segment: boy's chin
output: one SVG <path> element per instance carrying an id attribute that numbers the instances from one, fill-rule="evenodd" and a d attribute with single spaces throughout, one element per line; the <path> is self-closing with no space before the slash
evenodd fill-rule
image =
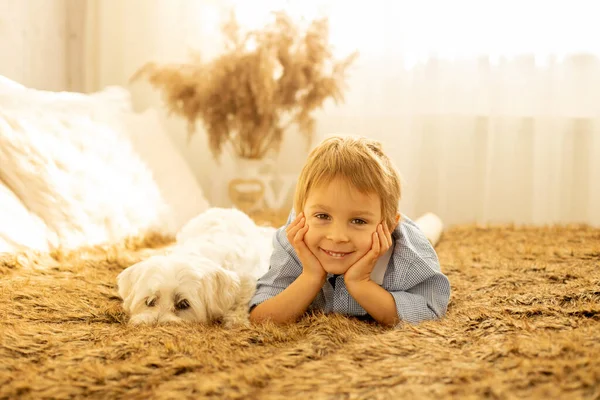
<path id="1" fill-rule="evenodd" d="M 349 265 L 346 265 L 346 263 L 342 264 L 328 263 L 322 263 L 323 268 L 328 274 L 341 275 L 345 274 L 349 268 Z"/>

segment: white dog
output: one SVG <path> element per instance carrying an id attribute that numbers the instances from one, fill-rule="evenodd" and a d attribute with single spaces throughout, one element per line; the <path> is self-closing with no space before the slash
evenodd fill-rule
<path id="1" fill-rule="evenodd" d="M 130 324 L 194 321 L 206 323 L 221 319 L 227 325 L 242 324 L 248 321 L 248 303 L 255 290 L 256 280 L 268 270 L 275 228 L 259 227 L 244 213 L 235 209 L 211 208 L 190 221 L 181 229 L 176 238 L 176 243 L 165 255 L 156 255 L 129 267 L 117 276 L 119 294 L 123 301 L 124 310 L 131 316 Z"/>

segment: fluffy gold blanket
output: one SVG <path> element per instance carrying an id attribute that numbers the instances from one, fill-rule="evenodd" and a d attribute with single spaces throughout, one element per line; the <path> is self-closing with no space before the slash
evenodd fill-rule
<path id="1" fill-rule="evenodd" d="M 544 228 L 476 227 L 453 228 L 445 233 L 437 248 L 443 268 L 451 280 L 453 291 L 447 317 L 441 321 L 392 329 L 338 316 L 311 315 L 292 326 L 261 326 L 232 329 L 201 325 L 145 327 L 129 327 L 116 294 L 115 279 L 118 272 L 169 242 L 169 238 L 150 236 L 108 248 L 84 249 L 71 253 L 7 255 L 0 259 L 0 398 L 210 398 L 354 398 L 358 399 L 441 398 L 600 398 L 600 230 L 580 226 Z"/>

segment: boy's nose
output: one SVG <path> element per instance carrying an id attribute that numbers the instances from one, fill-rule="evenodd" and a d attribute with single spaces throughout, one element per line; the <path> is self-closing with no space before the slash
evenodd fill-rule
<path id="1" fill-rule="evenodd" d="M 332 241 L 335 242 L 347 242 L 349 239 L 346 230 L 346 228 L 336 224 L 334 224 L 329 230 L 327 235 L 327 239 Z"/>

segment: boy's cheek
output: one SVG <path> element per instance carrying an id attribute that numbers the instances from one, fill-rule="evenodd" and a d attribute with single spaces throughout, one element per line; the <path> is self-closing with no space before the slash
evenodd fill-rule
<path id="1" fill-rule="evenodd" d="M 355 255 L 356 260 L 358 260 L 362 258 L 369 252 L 370 248 L 369 249 L 361 248 L 356 253 L 356 257 Z"/>
<path id="2" fill-rule="evenodd" d="M 309 228 L 304 237 L 304 240 L 306 244 L 310 246 L 314 244 L 315 240 L 315 232 L 310 230 L 312 229 L 311 228 L 309 224 Z"/>
<path id="3" fill-rule="evenodd" d="M 371 250 L 373 243 L 372 237 L 368 236 L 370 237 L 361 238 L 360 242 L 358 243 L 357 244 L 357 249 L 361 256 L 365 255 L 367 252 Z"/>

